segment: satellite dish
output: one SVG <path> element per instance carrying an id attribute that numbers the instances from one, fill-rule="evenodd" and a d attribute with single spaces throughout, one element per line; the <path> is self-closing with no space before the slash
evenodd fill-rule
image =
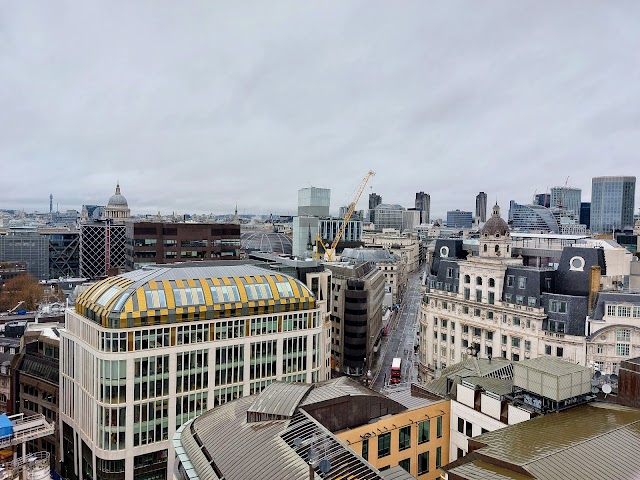
<path id="1" fill-rule="evenodd" d="M 295 447 L 299 447 L 302 443 L 302 439 L 300 437 L 296 437 L 295 439 L 294 437 L 293 443 Z"/>
<path id="2" fill-rule="evenodd" d="M 612 383 L 616 383 L 618 380 L 618 375 L 616 374 L 611 374 L 610 377 L 610 379 Z"/>
<path id="3" fill-rule="evenodd" d="M 600 371 L 596 370 L 594 375 L 596 379 L 597 378 L 600 378 L 602 374 L 601 373 Z"/>
<path id="4" fill-rule="evenodd" d="M 319 468 L 320 472 L 324 473 L 328 473 L 331 468 L 331 464 L 330 460 L 325 458 L 321 460 L 319 464 Z"/>
<path id="5" fill-rule="evenodd" d="M 591 392 L 595 394 L 599 393 L 600 390 L 599 389 L 597 386 L 593 386 L 592 385 Z"/>
<path id="6" fill-rule="evenodd" d="M 605 383 L 609 383 L 610 379 L 609 377 L 611 377 L 607 374 L 605 375 L 604 376 L 604 381 Z"/>
<path id="7" fill-rule="evenodd" d="M 600 382 L 599 381 L 594 379 L 594 380 L 591 381 L 591 385 L 595 387 L 599 386 Z M 294 439 L 294 443 L 295 445 L 295 441 Z"/>
<path id="8" fill-rule="evenodd" d="M 604 384 L 602 387 L 602 391 L 606 394 L 607 394 L 611 393 L 612 389 L 611 385 L 609 384 Z"/>

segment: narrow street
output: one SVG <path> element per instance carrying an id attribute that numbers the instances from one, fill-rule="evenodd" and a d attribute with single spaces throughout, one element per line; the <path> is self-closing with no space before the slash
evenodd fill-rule
<path id="1" fill-rule="evenodd" d="M 413 366 L 418 357 L 414 352 L 414 346 L 417 342 L 418 320 L 418 315 L 422 289 L 420 281 L 422 273 L 422 269 L 409 275 L 405 295 L 397 313 L 392 322 L 388 335 L 383 337 L 380 354 L 377 359 L 373 372 L 372 389 L 378 391 L 382 390 L 389 382 L 389 375 L 393 358 L 398 357 L 402 358 L 402 383 L 408 383 L 417 380 L 417 365 Z"/>

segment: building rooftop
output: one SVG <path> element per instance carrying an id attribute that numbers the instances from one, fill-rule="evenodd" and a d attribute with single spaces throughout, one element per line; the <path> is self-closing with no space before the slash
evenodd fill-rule
<path id="1" fill-rule="evenodd" d="M 217 318 L 230 315 L 244 316 L 269 310 L 273 312 L 315 309 L 315 299 L 312 293 L 303 283 L 289 276 L 246 264 L 216 266 L 189 264 L 178 267 L 148 267 L 105 279 L 90 286 L 79 295 L 76 304 L 76 312 L 106 327 L 121 328 L 143 325 L 163 324 L 198 318 Z"/>
<path id="2" fill-rule="evenodd" d="M 184 478 L 239 480 L 258 478 L 287 479 L 309 479 L 309 460 L 311 448 L 320 454 L 318 460 L 325 458 L 331 462 L 329 472 L 322 472 L 317 462 L 314 469 L 314 479 L 336 479 L 356 478 L 360 480 L 376 479 L 405 480 L 412 478 L 395 468 L 383 473 L 375 468 L 335 437 L 330 426 L 323 421 L 323 413 L 328 405 L 339 408 L 345 408 L 349 399 L 369 401 L 366 397 L 378 398 L 391 404 L 396 404 L 383 395 L 368 389 L 348 378 L 344 377 L 316 384 L 293 384 L 275 383 L 270 385 L 258 395 L 240 398 L 212 409 L 180 428 L 173 440 Z M 251 415 L 258 412 L 281 416 L 273 419 Z M 399 412 L 404 410 L 401 405 L 396 405 Z"/>
<path id="3" fill-rule="evenodd" d="M 603 478 L 636 479 L 640 468 L 640 458 L 637 454 L 637 447 L 640 443 L 640 409 L 634 409 L 613 404 L 589 403 L 555 414 L 549 414 L 479 436 L 469 440 L 470 455 L 443 468 L 448 472 L 464 478 L 509 478 L 518 479 L 523 477 L 513 476 L 513 472 L 520 472 L 536 479 L 578 478 L 585 480 L 598 480 Z M 510 472 L 495 472 L 496 463 Z M 490 476 L 497 473 L 503 476 Z M 483 477 L 481 472 L 488 472 Z"/>
<path id="4" fill-rule="evenodd" d="M 463 380 L 480 385 L 478 382 L 489 385 L 498 390 L 498 381 L 490 384 L 481 379 L 492 378 L 502 381 L 504 385 L 510 384 L 513 373 L 512 361 L 500 358 L 483 358 L 469 357 L 465 360 L 444 369 L 441 373 L 440 377 L 422 386 L 426 390 L 431 393 L 440 397 L 445 397 L 450 393 L 451 389 L 450 381 L 453 380 L 454 384 Z M 504 390 L 507 386 L 501 386 L 500 391 Z M 500 392 L 492 392 L 498 394 Z"/>
<path id="5" fill-rule="evenodd" d="M 523 360 L 517 363 L 517 365 L 526 367 L 527 369 L 543 372 L 546 374 L 558 377 L 575 373 L 582 373 L 585 369 L 585 367 L 559 358 L 544 356 Z"/>

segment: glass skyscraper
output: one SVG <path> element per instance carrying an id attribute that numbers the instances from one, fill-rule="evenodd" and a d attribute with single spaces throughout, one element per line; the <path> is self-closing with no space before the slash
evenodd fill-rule
<path id="1" fill-rule="evenodd" d="M 592 233 L 606 233 L 618 229 L 633 228 L 634 218 L 633 220 L 636 177 L 632 176 L 613 176 L 609 177 L 593 177 L 592 182 L 592 196 L 590 216 L 590 227 Z"/>

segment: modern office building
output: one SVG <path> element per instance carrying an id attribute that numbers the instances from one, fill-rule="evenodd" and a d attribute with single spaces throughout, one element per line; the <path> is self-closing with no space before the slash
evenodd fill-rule
<path id="1" fill-rule="evenodd" d="M 457 209 L 455 210 L 447 212 L 447 218 L 446 223 L 447 227 L 460 228 L 472 228 L 473 224 L 473 217 L 472 212 L 465 211 L 461 211 Z"/>
<path id="2" fill-rule="evenodd" d="M 534 200 L 533 204 L 536 205 L 542 206 L 546 208 L 550 208 L 551 204 L 550 197 L 549 193 L 543 193 L 539 194 L 535 194 L 534 196 Z"/>
<path id="3" fill-rule="evenodd" d="M 342 377 L 315 385 L 273 383 L 257 396 L 239 399 L 209 411 L 180 428 L 173 439 L 177 454 L 175 480 L 199 480 L 210 479 L 245 480 L 251 479 L 408 480 L 415 478 L 439 478 L 440 468 L 448 458 L 449 407 L 447 401 L 436 401 L 421 397 L 416 391 L 402 391 L 400 395 L 381 395 L 348 378 Z"/>
<path id="4" fill-rule="evenodd" d="M 0 234 L 0 262 L 15 262 L 25 264 L 28 273 L 38 280 L 45 280 L 49 279 L 49 239 L 32 228 L 12 228 L 4 235 Z"/>
<path id="5" fill-rule="evenodd" d="M 298 190 L 298 216 L 329 217 L 330 199 L 330 189 L 313 187 L 309 187 Z"/>
<path id="6" fill-rule="evenodd" d="M 373 263 L 350 264 L 343 262 L 326 263 L 327 268 L 331 273 L 331 292 L 332 298 L 330 314 L 331 322 L 331 363 L 333 369 L 347 375 L 360 376 L 366 374 L 373 364 L 375 347 L 379 342 L 382 332 L 382 310 L 385 285 L 385 278 Z"/>
<path id="7" fill-rule="evenodd" d="M 403 210 L 402 225 L 401 232 L 411 232 L 415 230 L 421 223 L 421 216 L 422 212 L 414 208 L 410 209 Z"/>
<path id="8" fill-rule="evenodd" d="M 420 223 L 426 224 L 430 222 L 430 195 L 421 191 L 416 193 L 415 204 L 415 208 L 421 212 L 420 219 Z"/>
<path id="9" fill-rule="evenodd" d="M 325 243 L 330 243 L 334 240 L 343 224 L 344 224 L 344 220 L 340 218 L 321 218 L 319 221 L 319 234 Z M 362 221 L 358 219 L 351 219 L 347 224 L 340 240 L 342 242 L 360 242 L 362 238 Z"/>
<path id="10" fill-rule="evenodd" d="M 395 204 L 380 204 L 375 207 L 375 228 L 378 232 L 389 228 L 398 230 L 402 230 L 403 212 L 406 210 L 401 205 Z"/>
<path id="11" fill-rule="evenodd" d="M 127 271 L 135 270 L 149 264 L 157 264 L 161 265 L 187 261 L 222 260 L 232 260 L 240 258 L 240 225 L 236 224 L 160 222 L 128 222 L 126 226 L 127 245 L 126 250 L 126 267 Z"/>
<path id="12" fill-rule="evenodd" d="M 77 278 L 80 274 L 80 230 L 59 230 L 57 231 L 50 231 L 46 233 L 49 240 L 49 278 L 56 279 L 62 277 L 72 277 Z"/>
<path id="13" fill-rule="evenodd" d="M 312 256 L 317 234 L 319 230 L 319 218 L 314 216 L 297 216 L 293 218 L 293 227 L 292 254 L 296 257 L 303 258 Z"/>
<path id="14" fill-rule="evenodd" d="M 369 221 L 375 224 L 375 208 L 382 203 L 382 197 L 375 193 L 370 193 L 369 196 L 368 210 L 369 214 Z"/>
<path id="15" fill-rule="evenodd" d="M 550 208 L 562 208 L 572 212 L 574 216 L 579 217 L 581 208 L 581 189 L 569 187 L 552 187 L 550 190 Z"/>
<path id="16" fill-rule="evenodd" d="M 104 221 L 90 224 L 82 224 L 80 230 L 80 275 L 85 278 L 94 279 L 102 278 L 126 268 L 126 230 L 125 225 L 114 225 Z"/>
<path id="17" fill-rule="evenodd" d="M 60 411 L 60 433 L 67 479 L 80 478 L 142 480 L 168 478 L 172 473 L 176 453 L 171 440 L 179 427 L 203 412 L 237 398 L 258 393 L 275 380 L 310 383 L 327 379 L 330 359 L 325 357 L 323 344 L 330 334 L 314 295 L 303 283 L 291 277 L 248 265 L 224 266 L 203 266 L 185 264 L 161 267 L 149 267 L 102 280 L 85 290 L 77 299 L 75 309 L 66 311 L 66 329 L 61 332 Z"/>
<path id="18" fill-rule="evenodd" d="M 550 209 L 537 205 L 522 205 L 512 201 L 510 205 L 509 217 L 511 227 L 514 231 L 544 233 L 559 233 L 559 225 L 553 213 Z"/>
<path id="19" fill-rule="evenodd" d="M 591 202 L 581 202 L 580 210 L 579 223 L 585 225 L 587 229 L 590 229 L 590 216 Z"/>
<path id="20" fill-rule="evenodd" d="M 387 294 L 390 294 L 390 298 L 385 298 L 384 306 L 390 306 L 400 302 L 403 297 L 406 287 L 408 271 L 407 259 L 391 253 L 388 248 L 379 247 L 357 248 L 345 248 L 342 253 L 340 261 L 356 265 L 366 262 L 372 262 L 383 273 L 385 280 L 385 290 Z"/>
<path id="21" fill-rule="evenodd" d="M 125 222 L 130 221 L 130 211 L 126 199 L 122 194 L 118 183 L 116 187 L 115 194 L 111 196 L 106 207 L 90 206 L 83 206 L 82 219 L 86 219 L 86 223 L 81 223 L 80 232 L 80 276 L 92 279 L 101 278 L 125 269 L 126 261 L 126 233 Z"/>
<path id="22" fill-rule="evenodd" d="M 483 223 L 486 222 L 487 208 L 487 194 L 484 192 L 480 192 L 476 197 L 476 202 L 475 215 L 476 221 Z"/>
<path id="23" fill-rule="evenodd" d="M 634 209 L 636 176 L 610 176 L 608 177 L 593 177 L 592 182 L 592 191 L 590 217 L 590 228 L 592 233 L 610 233 L 617 229 L 632 229 L 634 224 Z"/>

